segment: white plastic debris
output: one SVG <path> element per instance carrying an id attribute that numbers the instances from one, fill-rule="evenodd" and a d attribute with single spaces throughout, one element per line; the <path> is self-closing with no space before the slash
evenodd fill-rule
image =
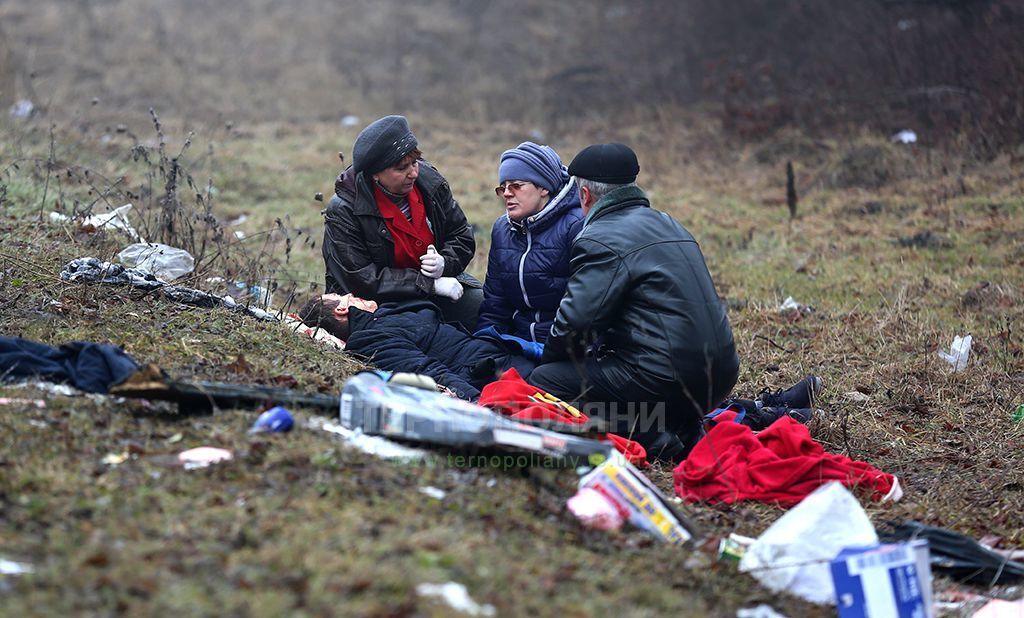
<path id="1" fill-rule="evenodd" d="M 580 522 L 588 527 L 601 530 L 614 530 L 620 528 L 624 522 L 624 516 L 613 503 L 597 490 L 587 487 L 583 487 L 572 497 L 567 500 L 567 507 Z"/>
<path id="2" fill-rule="evenodd" d="M 184 466 L 185 470 L 204 468 L 214 464 L 233 459 L 233 455 L 229 450 L 213 447 L 197 447 L 179 453 L 178 459 Z"/>
<path id="3" fill-rule="evenodd" d="M 891 141 L 895 143 L 910 144 L 917 142 L 917 134 L 913 131 L 904 129 L 891 136 Z"/>
<path id="4" fill-rule="evenodd" d="M 438 500 L 442 500 L 447 494 L 447 492 L 441 489 L 431 486 L 427 486 L 419 488 L 419 492 L 427 496 Z"/>
<path id="5" fill-rule="evenodd" d="M 182 249 L 159 243 L 136 243 L 124 248 L 117 256 L 119 261 L 127 267 L 144 269 L 152 273 L 161 280 L 172 281 L 189 273 L 194 269 L 195 260 L 188 252 Z"/>
<path id="6" fill-rule="evenodd" d="M 84 218 L 81 222 L 83 226 L 91 226 L 97 229 L 108 228 L 123 231 L 131 238 L 140 242 L 145 242 L 128 221 L 127 214 L 133 207 L 132 203 L 128 203 L 108 212 L 94 214 Z M 57 212 L 50 212 L 49 219 L 53 222 L 57 223 L 71 220 L 72 218 Z"/>
<path id="7" fill-rule="evenodd" d="M 359 119 L 357 116 L 349 114 L 342 117 L 340 122 L 341 126 L 346 127 L 353 127 L 359 125 Z"/>
<path id="8" fill-rule="evenodd" d="M 954 372 L 959 372 L 965 369 L 969 360 L 972 343 L 972 335 L 967 335 L 963 337 L 956 335 L 953 341 L 949 352 L 939 350 L 938 355 L 944 360 L 952 365 Z"/>
<path id="9" fill-rule="evenodd" d="M 494 616 L 496 612 L 495 608 L 489 604 L 481 605 L 471 598 L 465 585 L 455 582 L 449 582 L 444 584 L 435 584 L 423 583 L 416 586 L 417 594 L 423 597 L 439 599 L 458 612 L 473 616 Z"/>
<path id="10" fill-rule="evenodd" d="M 770 606 L 766 604 L 761 604 L 757 606 L 749 608 L 743 608 L 736 611 L 736 618 L 786 618 L 786 616 L 776 611 Z"/>
<path id="11" fill-rule="evenodd" d="M 340 436 L 346 445 L 372 455 L 387 459 L 409 460 L 426 458 L 429 454 L 421 449 L 407 447 L 379 436 L 371 436 L 358 431 L 349 429 L 324 417 L 311 417 L 307 424 L 311 429 L 322 430 Z"/>
<path id="12" fill-rule="evenodd" d="M 878 545 L 879 541 L 873 525 L 855 497 L 840 482 L 832 481 L 819 488 L 777 520 L 748 548 L 740 562 L 740 570 L 749 573 L 769 589 L 776 592 L 786 591 L 814 603 L 836 603 L 829 562 L 845 547 Z"/>
<path id="13" fill-rule="evenodd" d="M 31 100 L 23 99 L 13 103 L 9 109 L 10 116 L 17 119 L 26 119 L 31 115 L 34 110 L 34 105 Z"/>
<path id="14" fill-rule="evenodd" d="M 790 310 L 801 310 L 803 306 L 799 303 L 791 296 L 787 296 L 783 303 L 779 307 L 779 311 L 784 312 Z"/>
<path id="15" fill-rule="evenodd" d="M 33 566 L 29 564 L 17 562 L 2 558 L 0 558 L 0 575 L 20 575 L 34 572 Z"/>

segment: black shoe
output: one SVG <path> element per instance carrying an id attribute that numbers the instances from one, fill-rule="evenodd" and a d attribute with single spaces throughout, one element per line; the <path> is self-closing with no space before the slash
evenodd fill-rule
<path id="1" fill-rule="evenodd" d="M 816 402 L 822 389 L 822 382 L 820 376 L 808 375 L 793 386 L 786 390 L 773 393 L 766 389 L 759 394 L 758 399 L 765 407 L 774 408 L 799 409 L 812 408 Z"/>
<path id="2" fill-rule="evenodd" d="M 686 450 L 678 435 L 672 432 L 667 431 L 645 434 L 637 437 L 637 441 L 644 447 L 647 453 L 647 461 L 651 463 L 658 461 L 675 464 L 679 463 L 685 456 Z"/>
<path id="3" fill-rule="evenodd" d="M 802 424 L 807 424 L 812 418 L 815 412 L 810 408 L 803 408 L 793 409 L 782 407 L 769 407 L 765 406 L 753 412 L 748 412 L 743 419 L 742 423 L 748 426 L 755 431 L 760 431 L 766 429 L 776 421 L 784 416 L 788 416 Z"/>

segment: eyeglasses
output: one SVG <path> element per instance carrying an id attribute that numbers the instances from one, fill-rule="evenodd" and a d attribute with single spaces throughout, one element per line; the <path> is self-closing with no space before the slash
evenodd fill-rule
<path id="1" fill-rule="evenodd" d="M 529 181 L 510 181 L 493 188 L 498 197 L 503 197 L 504 193 L 508 190 L 515 193 L 522 189 L 526 185 L 535 184 Z"/>

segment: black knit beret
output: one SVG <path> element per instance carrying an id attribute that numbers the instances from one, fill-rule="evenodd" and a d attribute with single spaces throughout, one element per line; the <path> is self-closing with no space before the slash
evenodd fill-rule
<path id="1" fill-rule="evenodd" d="M 399 115 L 389 115 L 375 121 L 362 130 L 357 137 L 353 146 L 353 166 L 356 172 L 364 172 L 374 174 L 397 163 L 410 152 L 417 147 L 418 143 L 410 128 L 406 118 Z"/>
<path id="2" fill-rule="evenodd" d="M 590 145 L 579 152 L 568 167 L 568 174 L 583 179 L 610 184 L 628 184 L 634 182 L 640 170 L 638 160 L 634 151 L 624 144 L 616 143 Z"/>

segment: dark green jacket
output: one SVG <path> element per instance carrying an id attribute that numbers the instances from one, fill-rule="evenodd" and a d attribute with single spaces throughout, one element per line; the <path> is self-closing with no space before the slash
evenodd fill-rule
<path id="1" fill-rule="evenodd" d="M 601 354 L 612 354 L 644 376 L 659 382 L 682 382 L 687 372 L 695 371 L 710 363 L 715 369 L 738 369 L 738 357 L 725 309 L 718 296 L 698 244 L 685 228 L 665 213 L 652 209 L 643 191 L 633 185 L 614 190 L 599 201 L 586 216 L 583 229 L 572 245 L 569 280 L 546 345 L 543 363 L 580 357 L 587 347 L 597 344 Z"/>

